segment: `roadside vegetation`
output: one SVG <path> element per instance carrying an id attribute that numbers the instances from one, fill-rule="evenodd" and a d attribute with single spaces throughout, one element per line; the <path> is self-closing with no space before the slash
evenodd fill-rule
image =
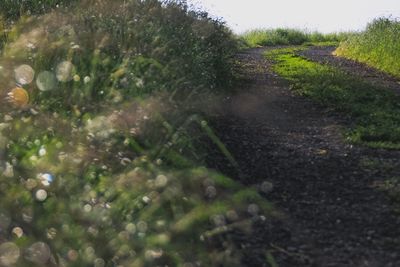
<path id="1" fill-rule="evenodd" d="M 342 41 L 346 39 L 352 33 L 340 33 L 324 34 L 317 32 L 309 32 L 302 30 L 286 28 L 279 28 L 277 29 L 258 29 L 249 31 L 244 33 L 241 37 L 244 42 L 249 48 L 265 46 L 288 45 L 318 44 L 321 45 L 338 45 Z"/>
<path id="2" fill-rule="evenodd" d="M 370 84 L 330 66 L 323 65 L 309 61 L 297 55 L 296 50 L 304 48 L 290 48 L 286 49 L 278 49 L 267 52 L 266 56 L 276 61 L 274 69 L 278 74 L 288 80 L 295 91 L 313 99 L 325 106 L 330 107 L 351 117 L 352 125 L 347 134 L 349 141 L 370 146 L 370 147 L 396 149 L 400 149 L 400 108 L 399 104 L 400 98 L 392 92 L 384 88 L 377 87 Z"/>
<path id="3" fill-rule="evenodd" d="M 369 65 L 398 77 L 400 77 L 400 63 L 398 59 L 400 58 L 400 21 L 388 18 L 379 18 L 370 23 L 367 27 L 365 31 L 351 36 L 346 40 L 342 42 L 336 51 L 336 55 L 366 63 Z"/>
<path id="4" fill-rule="evenodd" d="M 239 241 L 252 237 L 252 225 L 276 214 L 270 204 L 263 199 L 255 189 L 245 189 L 233 180 L 203 167 L 208 145 L 218 149 L 237 168 L 235 161 L 208 124 L 201 100 L 230 87 L 233 80 L 233 56 L 237 50 L 236 40 L 222 22 L 209 18 L 205 13 L 189 10 L 183 1 L 112 1 L 86 0 L 70 6 L 58 5 L 59 1 L 22 1 L 19 7 L 15 1 L 7 1 L 0 8 L 4 30 L 2 52 L 0 60 L 0 188 L 0 266 L 199 266 L 241 266 L 246 253 L 229 233 L 235 233 Z"/>

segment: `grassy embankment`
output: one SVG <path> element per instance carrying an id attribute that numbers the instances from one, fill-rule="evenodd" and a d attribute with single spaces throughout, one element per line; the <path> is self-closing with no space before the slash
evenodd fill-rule
<path id="1" fill-rule="evenodd" d="M 353 35 L 345 41 L 341 43 L 336 52 L 337 55 L 341 56 L 362 62 L 400 78 L 400 23 L 399 21 L 386 18 L 381 18 L 375 20 L 367 26 L 366 30 L 360 33 Z"/>
<path id="2" fill-rule="evenodd" d="M 232 56 L 236 51 L 236 43 L 230 31 L 220 22 L 209 18 L 206 14 L 188 10 L 185 4 L 154 1 L 110 1 L 88 0 L 66 7 L 61 3 L 70 1 L 42 1 L 43 8 L 34 1 L 7 1 L 0 9 L 6 30 L 3 40 L 3 49 L 0 61 L 0 132 L 0 265 L 35 266 L 198 266 L 240 266 L 250 252 L 238 247 L 228 233 L 234 232 L 242 239 L 250 238 L 253 223 L 271 215 L 273 209 L 255 190 L 242 188 L 240 184 L 229 178 L 201 167 L 204 159 L 204 139 L 209 138 L 235 166 L 234 160 L 204 119 L 202 111 L 195 108 L 197 99 L 204 99 L 212 93 L 230 87 L 232 80 Z"/>
<path id="3" fill-rule="evenodd" d="M 388 73 L 395 77 L 400 78 L 400 23 L 399 21 L 387 18 L 379 18 L 370 23 L 367 27 L 365 31 L 353 36 L 344 42 L 342 42 L 336 51 L 337 55 L 362 62 Z M 391 178 L 382 182 L 378 182 L 376 185 L 377 188 L 387 193 L 394 203 L 394 208 L 399 214 L 400 210 L 400 178 L 397 172 L 399 166 L 394 163 L 379 159 L 366 159 L 362 162 L 364 168 L 368 169 L 377 170 Z M 393 127 L 399 129 L 400 125 L 398 118 L 387 122 L 393 122 Z M 396 118 L 394 112 L 399 112 L 399 108 L 390 110 L 393 111 L 385 116 L 389 117 L 392 113 L 392 118 Z M 399 99 L 395 98 L 395 102 L 399 103 Z M 390 105 L 391 107 L 397 103 L 394 103 Z M 381 104 L 386 106 L 386 103 Z"/>
<path id="4" fill-rule="evenodd" d="M 350 116 L 354 125 L 348 131 L 347 136 L 349 141 L 367 145 L 372 147 L 400 149 L 400 98 L 390 91 L 372 85 L 355 77 L 346 74 L 338 69 L 309 61 L 301 57 L 296 55 L 296 48 L 278 49 L 269 52 L 265 55 L 277 61 L 273 69 L 280 75 L 288 80 L 296 92 L 309 97 L 324 105 Z"/>
<path id="5" fill-rule="evenodd" d="M 317 32 L 309 32 L 301 30 L 286 28 L 280 28 L 276 29 L 258 29 L 249 31 L 244 33 L 240 37 L 246 46 L 250 48 L 255 47 L 265 46 L 288 45 L 309 45 L 313 44 L 324 45 L 337 45 L 351 35 L 351 33 L 340 33 L 324 34 Z"/>

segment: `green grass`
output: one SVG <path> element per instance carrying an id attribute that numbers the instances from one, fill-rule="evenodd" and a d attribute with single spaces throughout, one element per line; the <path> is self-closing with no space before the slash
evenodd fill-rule
<path id="1" fill-rule="evenodd" d="M 383 88 L 374 86 L 357 78 L 350 76 L 335 68 L 309 61 L 295 54 L 296 48 L 278 49 L 267 53 L 266 56 L 276 60 L 274 70 L 280 75 L 288 80 L 296 92 L 311 98 L 325 106 L 331 107 L 345 115 L 350 116 L 353 123 L 352 128 L 348 130 L 347 136 L 350 141 L 367 145 L 373 147 L 395 149 L 400 149 L 400 98 L 393 93 Z"/>
<path id="2" fill-rule="evenodd" d="M 400 78 L 400 60 L 399 62 L 400 54 L 400 23 L 399 21 L 387 18 L 379 18 L 370 23 L 365 31 L 354 35 L 346 41 L 342 42 L 336 51 L 337 55 L 342 56 L 365 63 Z"/>
<path id="3" fill-rule="evenodd" d="M 261 29 L 251 30 L 241 35 L 242 40 L 246 43 L 248 47 L 268 46 L 285 45 L 298 45 L 314 43 L 333 45 L 331 44 L 337 45 L 341 41 L 347 38 L 350 33 L 340 33 L 324 34 L 317 32 L 309 32 L 302 30 L 286 28 L 278 28 L 276 29 Z"/>
<path id="4" fill-rule="evenodd" d="M 28 14 L 33 15 L 42 14 L 49 11 L 53 9 L 58 9 L 62 8 L 67 7 L 72 4 L 76 4 L 77 0 L 17 0 L 2 0 L 0 7 L 0 14 L 7 20 L 17 20 L 21 16 Z"/>

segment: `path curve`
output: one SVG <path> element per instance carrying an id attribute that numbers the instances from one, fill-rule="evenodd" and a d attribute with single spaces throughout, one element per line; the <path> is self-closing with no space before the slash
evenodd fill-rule
<path id="1" fill-rule="evenodd" d="M 323 64 L 327 64 L 338 68 L 351 75 L 356 76 L 376 86 L 386 88 L 393 91 L 400 96 L 400 80 L 388 74 L 362 63 L 347 59 L 342 57 L 338 57 L 333 54 L 336 48 L 332 46 L 319 46 L 315 47 L 311 47 L 298 53 L 300 55 L 310 60 Z"/>
<path id="2" fill-rule="evenodd" d="M 305 98 L 296 95 L 291 92 L 287 83 L 271 71 L 272 63 L 261 56 L 266 48 L 250 49 L 239 55 L 239 59 L 246 70 L 247 83 L 235 94 L 223 100 L 213 122 L 213 126 L 241 166 L 243 174 L 240 180 L 249 186 L 259 187 L 266 181 L 272 182 L 274 186 L 273 192 L 263 194 L 269 200 L 277 205 L 289 217 L 280 224 L 278 232 L 286 234 L 277 239 L 271 238 L 278 233 L 272 228 L 264 231 L 264 237 L 258 239 L 260 247 L 268 245 L 277 260 L 280 267 L 291 266 L 308 266 L 327 267 L 332 266 L 361 267 L 400 266 L 400 216 L 394 212 L 389 197 L 375 186 L 389 177 L 400 176 L 400 151 L 376 150 L 353 146 L 344 142 L 342 135 L 343 126 L 350 122 L 340 114 L 335 114 Z M 213 155 L 212 167 L 229 173 L 229 168 L 221 155 L 220 160 L 214 160 L 219 155 Z M 364 165 L 369 162 L 390 164 L 390 168 L 384 169 L 377 168 L 368 169 Z M 268 266 L 264 263 L 253 262 L 245 266 Z"/>

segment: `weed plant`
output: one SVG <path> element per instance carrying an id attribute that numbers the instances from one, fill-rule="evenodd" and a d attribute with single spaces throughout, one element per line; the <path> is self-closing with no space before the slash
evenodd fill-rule
<path id="1" fill-rule="evenodd" d="M 376 19 L 368 25 L 365 31 L 354 35 L 346 41 L 342 42 L 336 51 L 337 55 L 346 57 L 355 60 L 366 63 L 381 70 L 389 73 L 397 77 L 400 77 L 400 61 L 399 63 L 400 55 L 400 22 L 397 20 L 389 18 L 379 18 Z"/>
<path id="2" fill-rule="evenodd" d="M 309 97 L 326 106 L 331 107 L 340 112 L 349 115 L 353 123 L 352 129 L 349 130 L 348 135 L 349 140 L 355 143 L 361 143 L 372 147 L 400 149 L 400 114 L 399 97 L 389 90 L 385 88 L 377 87 L 332 67 L 312 62 L 296 55 L 296 49 L 291 48 L 289 49 L 279 49 L 268 52 L 267 56 L 277 61 L 274 69 L 277 73 L 289 81 L 296 92 Z"/>

